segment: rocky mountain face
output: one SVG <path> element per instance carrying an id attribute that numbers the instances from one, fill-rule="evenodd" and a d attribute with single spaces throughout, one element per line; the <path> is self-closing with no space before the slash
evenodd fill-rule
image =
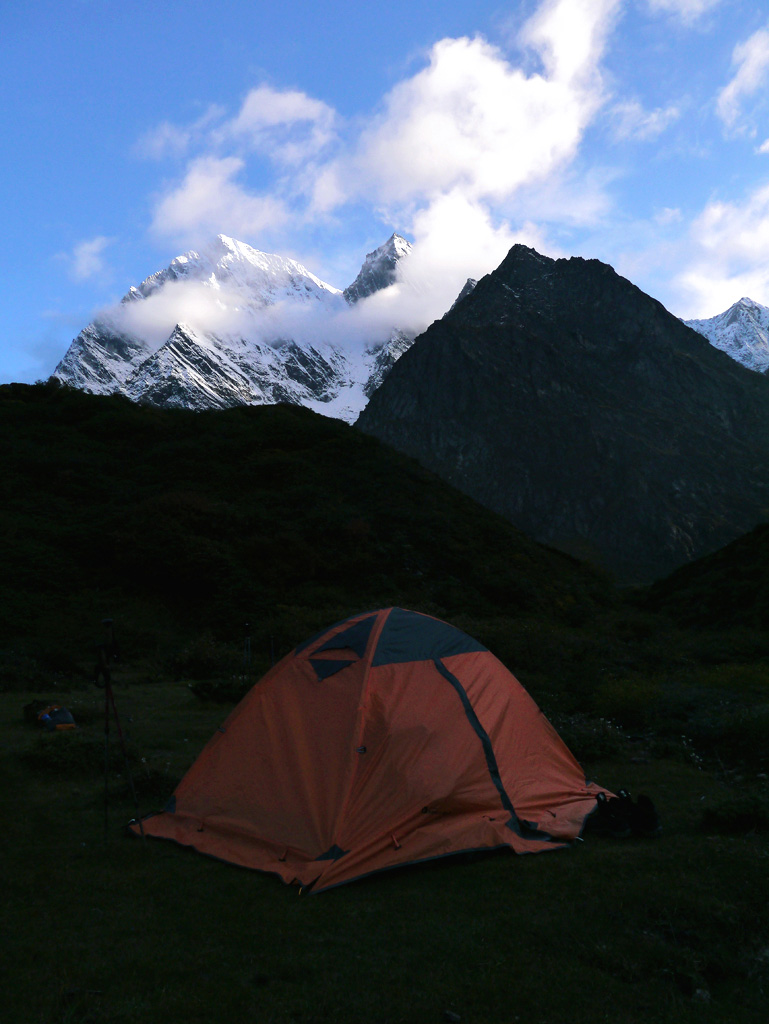
<path id="1" fill-rule="evenodd" d="M 352 304 L 394 283 L 397 275 L 397 266 L 400 260 L 411 252 L 412 248 L 411 244 L 401 236 L 394 233 L 386 243 L 367 255 L 361 269 L 354 282 L 344 290 L 345 299 Z"/>
<path id="2" fill-rule="evenodd" d="M 762 373 L 769 371 L 769 308 L 744 296 L 723 313 L 708 319 L 698 319 L 685 321 L 685 323 L 708 339 L 712 345 L 724 352 L 751 370 Z"/>
<path id="3" fill-rule="evenodd" d="M 517 244 L 496 271 L 480 280 L 443 318 L 430 326 L 398 361 L 359 418 L 358 426 L 410 455 L 536 539 L 605 567 L 623 582 L 648 582 L 750 530 L 769 511 L 769 380 L 740 366 L 606 265 L 596 260 L 553 260 Z"/>
<path id="4" fill-rule="evenodd" d="M 345 292 L 325 283 L 296 261 L 259 251 L 221 234 L 206 253 L 188 252 L 126 294 L 118 309 L 104 314 L 82 330 L 52 374 L 64 383 L 98 394 L 121 392 L 134 400 L 169 407 L 212 409 L 242 404 L 294 403 L 352 422 L 413 338 L 396 329 L 377 339 L 345 345 L 324 339 L 324 328 L 351 305 L 394 282 L 398 263 L 412 246 L 397 234 L 368 256 L 356 280 Z M 189 310 L 205 310 L 198 321 L 186 319 Z"/>

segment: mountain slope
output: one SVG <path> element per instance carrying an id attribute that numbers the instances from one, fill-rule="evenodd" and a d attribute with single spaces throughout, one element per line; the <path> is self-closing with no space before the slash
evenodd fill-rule
<path id="1" fill-rule="evenodd" d="M 708 319 L 699 319 L 683 321 L 689 326 L 708 339 L 710 343 L 749 369 L 762 373 L 769 371 L 769 307 L 764 306 L 747 297 L 743 297 L 723 313 Z"/>
<path id="2" fill-rule="evenodd" d="M 381 337 L 342 344 L 335 342 L 335 320 L 352 304 L 395 281 L 397 262 L 411 250 L 408 242 L 396 235 L 369 256 L 348 295 L 322 281 L 296 261 L 259 251 L 221 234 L 204 254 L 189 251 L 127 293 L 118 308 L 102 315 L 79 334 L 52 375 L 61 382 L 98 394 L 123 393 L 135 401 L 180 408 L 207 409 L 280 402 L 305 405 L 338 418 L 354 420 L 372 392 L 413 339 L 399 331 L 382 331 Z"/>
<path id="3" fill-rule="evenodd" d="M 114 616 L 126 647 L 148 652 L 175 642 L 176 631 L 199 639 L 206 630 L 242 641 L 243 622 L 251 622 L 256 649 L 269 651 L 271 634 L 281 654 L 323 625 L 363 608 L 399 604 L 445 616 L 541 615 L 552 622 L 567 613 L 589 611 L 606 593 L 606 582 L 570 558 L 544 548 L 400 454 L 345 424 L 297 406 L 277 405 L 197 413 L 138 405 L 120 396 L 97 396 L 49 384 L 0 386 L 0 430 L 14 442 L 0 448 L 0 531 L 9 540 L 0 579 L 0 656 L 23 648 L 36 658 L 77 651 L 90 662 L 94 630 L 99 640 L 101 617 Z"/>
<path id="4" fill-rule="evenodd" d="M 645 607 L 664 612 L 686 627 L 726 630 L 730 628 L 766 630 L 769 619 L 769 523 L 762 523 L 749 533 L 738 538 L 725 547 L 680 568 L 666 578 L 655 583 L 644 597 Z"/>
<path id="5" fill-rule="evenodd" d="M 625 581 L 648 581 L 752 528 L 769 506 L 769 380 L 740 367 L 604 263 L 576 258 L 554 261 L 518 244 L 499 267 L 418 338 L 374 395 L 358 421 L 359 427 L 406 452 L 537 539 L 599 563 Z"/>

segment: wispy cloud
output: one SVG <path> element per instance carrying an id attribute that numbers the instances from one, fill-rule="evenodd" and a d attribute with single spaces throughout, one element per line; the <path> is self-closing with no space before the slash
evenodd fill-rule
<path id="1" fill-rule="evenodd" d="M 680 223 L 683 219 L 682 211 L 678 208 L 665 207 L 655 213 L 654 221 L 661 226 L 665 226 L 673 224 Z"/>
<path id="2" fill-rule="evenodd" d="M 672 104 L 664 108 L 657 108 L 651 111 L 645 110 L 637 100 L 628 100 L 614 105 L 609 112 L 615 137 L 620 140 L 633 139 L 641 141 L 649 141 L 656 138 L 681 116 L 680 106 Z"/>
<path id="3" fill-rule="evenodd" d="M 176 125 L 165 120 L 144 135 L 135 146 L 135 154 L 145 158 L 159 160 L 169 157 L 180 157 L 186 155 L 193 146 L 205 142 L 216 122 L 222 120 L 226 114 L 225 108 L 212 104 L 206 110 L 203 115 L 190 124 L 184 125 Z"/>
<path id="4" fill-rule="evenodd" d="M 734 76 L 718 95 L 716 108 L 719 116 L 727 128 L 734 129 L 741 127 L 740 122 L 743 101 L 763 88 L 769 80 L 769 29 L 763 28 L 757 31 L 744 42 L 737 45 L 733 51 L 732 62 L 736 67 Z"/>
<path id="5" fill-rule="evenodd" d="M 659 12 L 674 15 L 686 24 L 690 24 L 694 22 L 707 12 L 716 8 L 723 0 L 647 0 L 649 8 L 655 13 Z"/>
<path id="6" fill-rule="evenodd" d="M 79 283 L 107 276 L 108 268 L 105 258 L 105 251 L 115 240 L 105 236 L 98 236 L 77 243 L 70 252 L 57 254 L 57 258 L 66 264 L 70 278 Z"/>

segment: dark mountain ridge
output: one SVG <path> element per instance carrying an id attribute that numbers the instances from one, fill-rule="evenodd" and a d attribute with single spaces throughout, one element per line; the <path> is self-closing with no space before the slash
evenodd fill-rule
<path id="1" fill-rule="evenodd" d="M 750 530 L 769 509 L 769 380 L 738 365 L 603 262 L 578 258 L 553 260 L 517 244 L 500 265 L 419 338 L 372 397 L 357 423 L 362 429 L 404 451 L 535 538 L 605 567 L 623 582 L 648 582 Z"/>
<path id="2" fill-rule="evenodd" d="M 721 629 L 766 630 L 769 626 L 769 523 L 762 523 L 749 533 L 738 538 L 725 547 L 681 567 L 665 579 L 655 582 L 643 596 L 643 603 L 646 608 L 667 614 L 682 626 L 706 630 Z"/>

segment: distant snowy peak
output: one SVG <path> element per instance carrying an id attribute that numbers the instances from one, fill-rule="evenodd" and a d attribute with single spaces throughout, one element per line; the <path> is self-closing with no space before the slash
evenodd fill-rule
<path id="1" fill-rule="evenodd" d="M 293 298 L 326 300 L 331 296 L 341 296 L 341 290 L 321 280 L 295 260 L 274 254 L 268 254 L 257 250 L 246 244 L 223 235 L 219 235 L 205 256 L 212 262 L 214 277 L 250 290 L 262 290 L 273 299 L 288 297 Z"/>
<path id="2" fill-rule="evenodd" d="M 412 249 L 408 242 L 397 234 L 368 256 L 357 281 L 365 280 L 353 298 L 318 278 L 294 259 L 260 251 L 221 234 L 201 251 L 190 251 L 176 257 L 169 265 L 130 289 L 118 306 L 101 314 L 76 337 L 52 375 L 63 382 L 96 394 L 123 393 L 133 400 L 168 407 L 200 409 L 226 408 L 234 405 L 290 402 L 353 422 L 375 390 L 414 338 L 400 331 L 383 329 L 381 336 L 337 341 L 333 327 L 338 314 L 349 314 L 352 302 L 394 282 L 397 262 Z"/>
<path id="3" fill-rule="evenodd" d="M 372 252 L 367 254 L 363 265 L 354 282 L 344 290 L 344 297 L 351 305 L 394 283 L 396 279 L 398 262 L 412 252 L 412 244 L 395 232 L 384 244 Z"/>
<path id="4" fill-rule="evenodd" d="M 172 282 L 197 281 L 215 290 L 241 291 L 251 307 L 270 305 L 285 299 L 319 300 L 325 302 L 342 294 L 340 290 L 318 278 L 299 262 L 283 256 L 261 252 L 244 243 L 220 234 L 202 253 L 190 251 L 175 258 L 168 267 L 150 276 L 137 287 L 132 287 L 122 301 L 146 298 Z"/>
<path id="5" fill-rule="evenodd" d="M 747 297 L 743 297 L 723 313 L 708 319 L 699 319 L 683 321 L 690 327 L 702 334 L 715 347 L 723 351 L 748 368 L 760 373 L 767 373 L 769 369 L 769 308 Z"/>
<path id="6" fill-rule="evenodd" d="M 193 279 L 200 279 L 213 270 L 209 262 L 204 260 L 198 253 L 191 251 L 173 259 L 168 267 L 149 276 L 138 286 L 131 286 L 128 293 L 123 297 L 122 302 L 127 302 L 146 298 L 170 282 Z"/>

